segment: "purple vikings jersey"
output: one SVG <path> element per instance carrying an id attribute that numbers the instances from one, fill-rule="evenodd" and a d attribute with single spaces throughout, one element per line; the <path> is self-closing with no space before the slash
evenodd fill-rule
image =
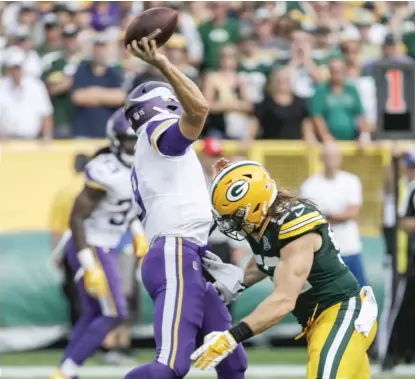
<path id="1" fill-rule="evenodd" d="M 186 138 L 182 135 L 178 124 L 181 111 L 179 103 L 168 85 L 151 85 L 158 82 L 149 82 L 148 87 L 140 92 L 140 85 L 138 93 L 132 93 L 129 97 L 126 115 L 131 121 L 133 129 L 137 130 L 138 138 L 132 172 L 132 185 L 136 201 L 142 211 L 140 215 L 148 239 L 152 241 L 155 237 L 171 235 L 183 237 L 202 245 L 206 244 L 212 218 L 209 197 L 202 168 L 195 151 L 192 146 L 193 141 Z"/>

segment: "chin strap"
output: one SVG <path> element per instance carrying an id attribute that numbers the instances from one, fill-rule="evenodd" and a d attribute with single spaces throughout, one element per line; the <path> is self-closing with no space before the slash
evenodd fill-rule
<path id="1" fill-rule="evenodd" d="M 210 229 L 209 234 L 210 237 L 212 233 L 217 229 L 218 225 L 216 221 L 214 219 L 214 222 Z"/>

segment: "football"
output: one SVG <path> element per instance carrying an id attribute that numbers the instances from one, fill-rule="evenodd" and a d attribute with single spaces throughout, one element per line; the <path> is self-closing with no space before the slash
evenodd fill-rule
<path id="1" fill-rule="evenodd" d="M 124 41 L 125 47 L 134 40 L 138 41 L 142 38 L 150 35 L 160 29 L 160 34 L 155 39 L 158 47 L 163 46 L 169 39 L 173 33 L 177 23 L 179 13 L 175 10 L 164 7 L 160 7 L 147 10 L 135 17 L 126 30 Z"/>

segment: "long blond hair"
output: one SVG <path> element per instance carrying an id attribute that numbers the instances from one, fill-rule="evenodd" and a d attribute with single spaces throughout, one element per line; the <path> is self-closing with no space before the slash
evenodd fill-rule
<path id="1" fill-rule="evenodd" d="M 294 191 L 286 189 L 279 189 L 278 193 L 275 200 L 270 208 L 270 215 L 274 216 L 282 212 L 290 210 L 291 208 L 299 203 L 303 203 L 311 205 L 315 205 L 312 201 L 306 198 L 301 197 Z"/>

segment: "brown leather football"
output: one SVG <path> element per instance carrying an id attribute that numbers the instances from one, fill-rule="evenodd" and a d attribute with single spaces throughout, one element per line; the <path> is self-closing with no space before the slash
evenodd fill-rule
<path id="1" fill-rule="evenodd" d="M 164 7 L 157 7 L 144 11 L 134 18 L 126 30 L 124 41 L 125 47 L 134 40 L 139 41 L 141 38 L 150 36 L 160 28 L 160 34 L 157 35 L 155 39 L 158 47 L 163 46 L 170 38 L 174 31 L 178 21 L 178 11 Z"/>

